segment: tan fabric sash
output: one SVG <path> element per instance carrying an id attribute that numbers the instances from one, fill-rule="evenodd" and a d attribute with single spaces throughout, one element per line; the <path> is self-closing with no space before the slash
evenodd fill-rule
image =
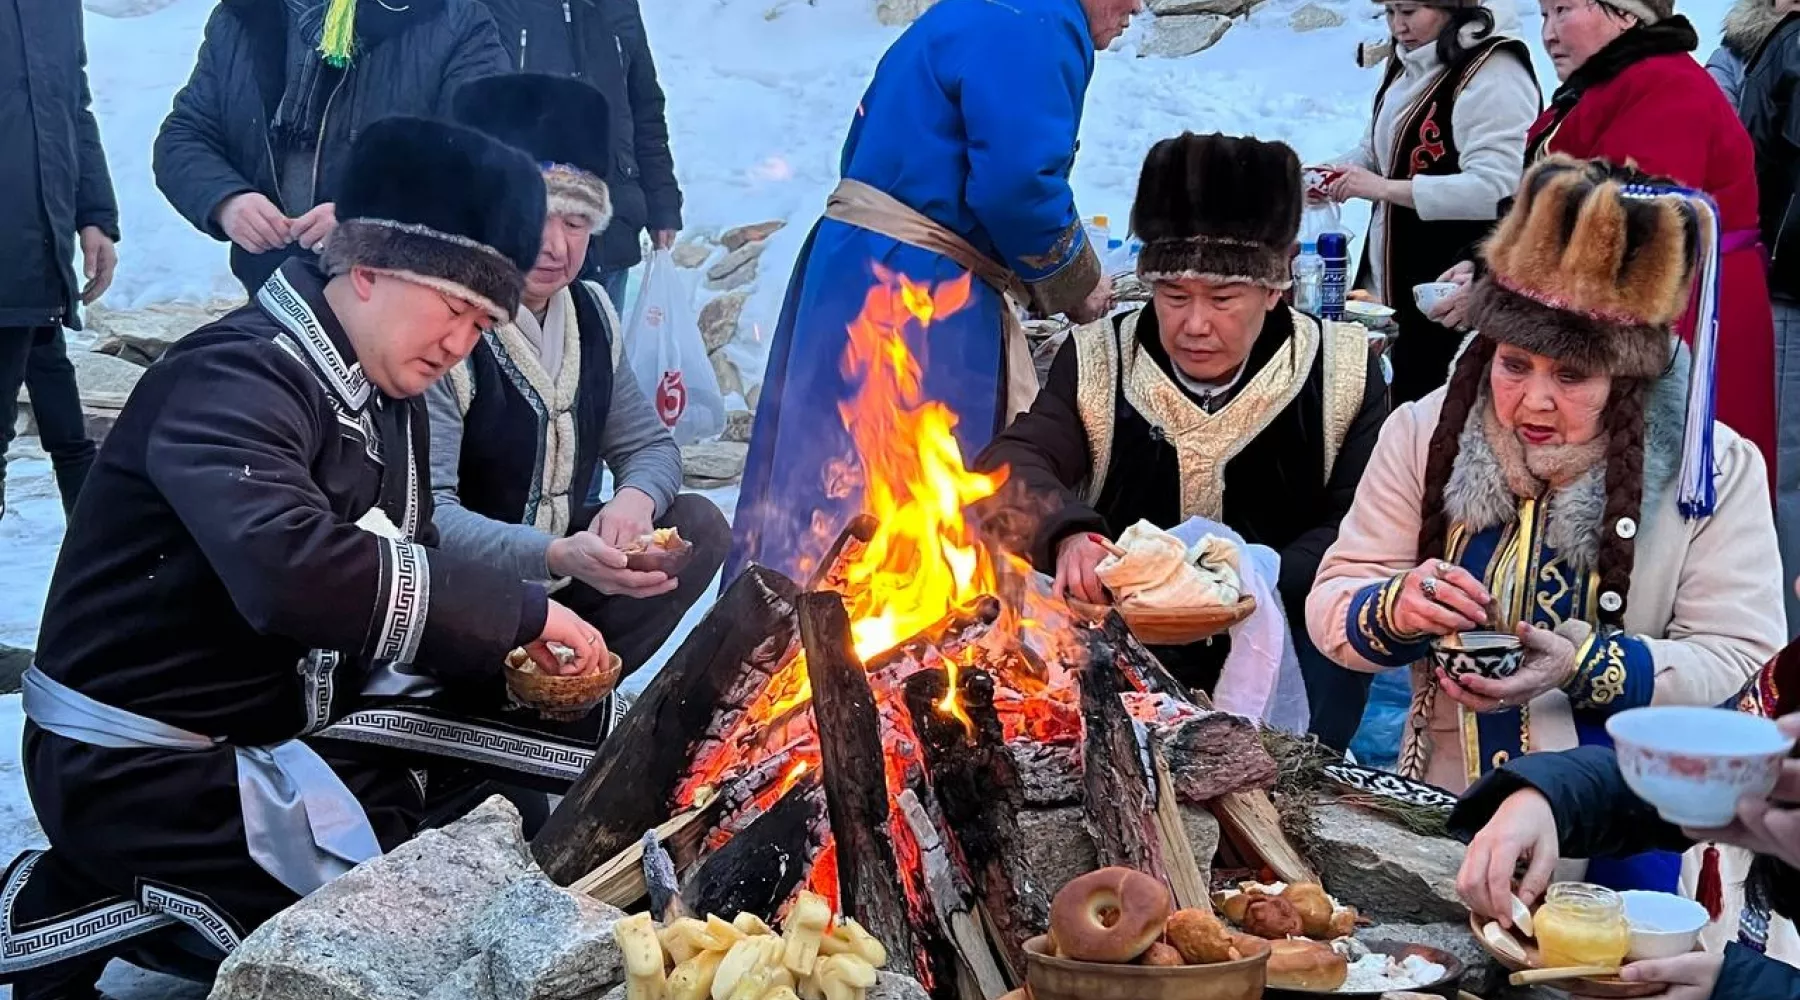
<path id="1" fill-rule="evenodd" d="M 1019 315 L 1030 294 L 1016 273 L 979 252 L 963 238 L 878 189 L 858 181 L 844 178 L 827 200 L 826 217 L 947 257 L 979 278 L 1002 295 L 1008 423 L 1030 407 L 1039 390 L 1038 378 Z"/>

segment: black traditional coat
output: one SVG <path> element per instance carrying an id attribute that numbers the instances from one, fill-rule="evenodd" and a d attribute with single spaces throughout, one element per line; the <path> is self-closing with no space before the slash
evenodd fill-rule
<path id="1" fill-rule="evenodd" d="M 1305 641 L 1304 602 L 1319 564 L 1350 504 L 1387 412 L 1385 384 L 1360 326 L 1335 324 L 1323 331 L 1315 320 L 1280 303 L 1268 316 L 1230 401 L 1209 415 L 1174 377 L 1152 307 L 1079 330 L 1054 360 L 1047 383 L 1030 410 L 999 436 L 977 461 L 984 470 L 1010 467 L 1012 488 L 1001 492 L 1001 503 L 1036 527 L 1016 540 L 1039 570 L 1053 572 L 1057 545 L 1073 533 L 1091 531 L 1114 537 L 1141 518 L 1168 529 L 1195 515 L 1224 522 L 1251 543 L 1269 546 L 1282 556 L 1278 588 L 1299 642 Z M 1194 686 L 1210 687 L 1229 647 L 1221 640 L 1185 656 L 1164 654 L 1177 674 Z"/>

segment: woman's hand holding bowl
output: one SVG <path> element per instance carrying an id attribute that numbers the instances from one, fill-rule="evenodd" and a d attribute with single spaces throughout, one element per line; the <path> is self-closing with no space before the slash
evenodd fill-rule
<path id="1" fill-rule="evenodd" d="M 1430 319 L 1448 328 L 1459 330 L 1467 329 L 1469 325 L 1468 305 L 1470 285 L 1474 277 L 1474 268 L 1471 262 L 1460 262 L 1440 276 L 1438 281 L 1458 284 L 1459 290 L 1444 297 L 1427 314 Z"/>
<path id="2" fill-rule="evenodd" d="M 1776 858 L 1791 867 L 1800 867 L 1800 757 L 1782 760 L 1780 775 L 1774 788 L 1766 797 L 1739 800 L 1736 820 L 1728 827 L 1710 830 L 1684 829 L 1684 833 L 1698 841 L 1715 841 L 1740 847 Z M 1781 717 L 1777 723 L 1784 736 L 1800 737 L 1800 712 Z"/>
<path id="3" fill-rule="evenodd" d="M 1471 674 L 1454 680 L 1441 669 L 1437 671 L 1439 684 L 1450 697 L 1476 713 L 1486 713 L 1523 706 L 1542 693 L 1558 688 L 1567 682 L 1576 669 L 1577 644 L 1570 636 L 1521 622 L 1515 631 L 1525 652 L 1519 669 L 1509 677 L 1497 679 Z"/>

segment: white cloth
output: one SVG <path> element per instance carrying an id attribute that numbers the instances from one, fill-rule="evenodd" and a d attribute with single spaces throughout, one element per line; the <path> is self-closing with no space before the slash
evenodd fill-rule
<path id="1" fill-rule="evenodd" d="M 515 324 L 528 343 L 537 350 L 541 365 L 552 383 L 556 382 L 562 366 L 566 346 L 563 333 L 567 324 L 567 312 L 571 307 L 571 296 L 564 291 L 551 296 L 542 324 L 527 307 L 522 304 L 516 312 Z M 557 335 L 545 338 L 544 329 L 557 331 Z"/>
<path id="2" fill-rule="evenodd" d="M 1231 541 L 1239 550 L 1239 579 L 1243 592 L 1255 598 L 1258 608 L 1249 618 L 1230 629 L 1231 647 L 1212 698 L 1215 707 L 1294 734 L 1306 733 L 1310 722 L 1310 710 L 1292 637 L 1275 583 L 1279 573 L 1279 553 L 1266 546 L 1249 544 L 1237 532 L 1222 523 L 1195 516 L 1169 531 L 1191 548 L 1208 534 Z"/>
<path id="3" fill-rule="evenodd" d="M 1415 208 L 1422 220 L 1495 220 L 1499 201 L 1513 193 L 1522 175 L 1525 137 L 1540 110 L 1540 94 L 1529 69 L 1511 57 L 1492 57 L 1470 79 L 1454 104 L 1450 127 L 1459 155 L 1460 173 L 1413 178 Z M 1388 177 L 1401 115 L 1438 80 L 1443 70 L 1433 43 L 1400 54 L 1402 72 L 1389 89 L 1359 148 L 1338 159 Z M 1373 212 L 1367 242 L 1370 273 L 1357 284 L 1380 293 L 1386 278 L 1382 270 L 1387 240 L 1382 211 Z M 1510 0 L 1496 0 L 1487 5 L 1496 18 L 1495 36 L 1517 37 L 1518 20 Z M 1388 298 L 1411 294 L 1410 289 L 1388 289 Z M 1473 44 L 1473 26 L 1465 27 L 1465 44 Z"/>

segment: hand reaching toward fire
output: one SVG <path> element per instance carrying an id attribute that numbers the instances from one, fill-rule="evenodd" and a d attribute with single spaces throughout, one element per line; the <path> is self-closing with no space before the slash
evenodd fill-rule
<path id="1" fill-rule="evenodd" d="M 552 576 L 573 578 L 606 595 L 645 598 L 658 596 L 674 590 L 678 582 L 663 571 L 641 572 L 627 569 L 627 555 L 616 545 L 610 544 L 593 531 L 581 531 L 551 543 L 546 558 Z"/>
<path id="2" fill-rule="evenodd" d="M 1108 550 L 1092 533 L 1079 532 L 1064 539 L 1058 544 L 1053 593 L 1059 597 L 1081 601 L 1089 604 L 1102 605 L 1111 603 L 1111 598 L 1095 571 L 1099 563 L 1109 555 Z"/>

